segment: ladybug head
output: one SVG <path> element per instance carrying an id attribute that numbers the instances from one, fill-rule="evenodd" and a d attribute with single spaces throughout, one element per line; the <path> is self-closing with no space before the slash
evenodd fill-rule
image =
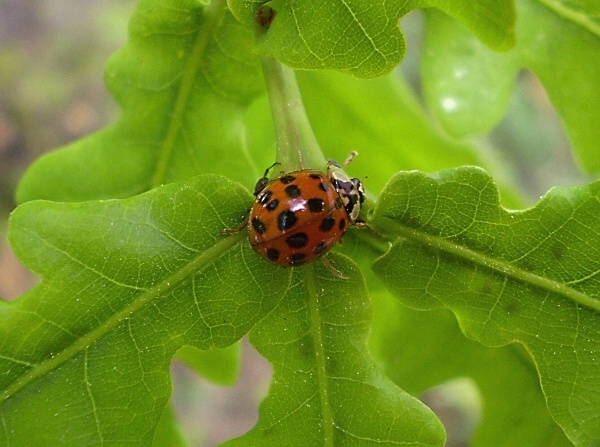
<path id="1" fill-rule="evenodd" d="M 263 190 L 270 180 L 265 176 L 265 177 L 260 178 L 257 182 L 254 189 L 253 195 L 256 196 Z"/>

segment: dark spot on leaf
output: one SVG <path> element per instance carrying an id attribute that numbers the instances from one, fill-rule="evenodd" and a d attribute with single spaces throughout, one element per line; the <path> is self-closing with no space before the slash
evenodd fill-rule
<path id="1" fill-rule="evenodd" d="M 565 254 L 566 246 L 561 243 L 557 242 L 552 245 L 551 250 L 552 254 L 554 257 L 556 261 L 560 261 L 564 258 Z"/>
<path id="2" fill-rule="evenodd" d="M 256 14 L 256 21 L 261 27 L 265 28 L 269 28 L 276 15 L 276 11 L 267 5 L 263 5 L 257 9 Z"/>
<path id="3" fill-rule="evenodd" d="M 507 302 L 503 304 L 503 309 L 506 314 L 513 314 L 517 313 L 517 314 L 522 311 L 521 308 L 520 304 L 514 299 L 512 299 L 507 301 Z"/>

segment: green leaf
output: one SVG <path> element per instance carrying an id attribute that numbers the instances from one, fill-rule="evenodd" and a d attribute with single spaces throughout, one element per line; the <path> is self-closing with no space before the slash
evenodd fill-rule
<path id="1" fill-rule="evenodd" d="M 260 36 L 256 48 L 259 53 L 269 55 L 293 68 L 306 69 L 333 69 L 351 73 L 356 76 L 366 78 L 377 77 L 391 71 L 402 59 L 405 49 L 404 38 L 397 24 L 400 18 L 416 8 L 427 7 L 439 8 L 466 24 L 487 44 L 498 49 L 506 49 L 513 45 L 514 10 L 511 2 L 502 3 L 492 0 L 469 1 L 465 0 L 450 2 L 444 0 L 382 1 L 366 2 L 359 0 L 332 1 L 306 0 L 302 2 L 283 0 L 274 0 L 267 2 L 252 0 L 230 0 L 229 5 L 237 19 L 246 24 L 254 23 L 257 9 L 265 3 L 277 13 L 267 31 Z"/>
<path id="2" fill-rule="evenodd" d="M 153 443 L 152 445 L 156 447 L 187 447 L 188 445 L 183 435 L 180 430 L 171 405 L 167 405 L 164 410 L 157 424 L 154 434 Z"/>
<path id="3" fill-rule="evenodd" d="M 429 106 L 446 130 L 458 136 L 474 135 L 489 131 L 504 115 L 516 75 L 521 68 L 528 68 L 539 78 L 563 122 L 583 168 L 590 172 L 600 172 L 600 160 L 597 143 L 600 139 L 600 118 L 598 78 L 600 71 L 600 20 L 593 16 L 592 2 L 587 6 L 573 2 L 524 0 L 517 3 L 518 20 L 516 29 L 517 45 L 506 54 L 496 53 L 485 47 L 458 23 L 434 11 L 427 12 L 427 34 L 423 54 L 423 79 L 425 96 Z"/>
<path id="4" fill-rule="evenodd" d="M 128 44 L 108 61 L 105 76 L 108 88 L 122 109 L 121 118 L 113 125 L 37 160 L 26 173 L 18 188 L 17 198 L 20 203 L 39 198 L 66 201 L 128 197 L 165 183 L 188 178 L 203 173 L 236 174 L 237 179 L 250 188 L 264 168 L 255 166 L 244 142 L 243 114 L 248 104 L 265 90 L 257 58 L 252 53 L 252 35 L 249 29 L 239 24 L 226 9 L 223 0 L 215 0 L 205 7 L 197 0 L 181 0 L 165 3 L 148 0 L 142 0 L 130 21 L 130 34 Z"/>
<path id="5" fill-rule="evenodd" d="M 175 358 L 185 364 L 197 373 L 208 380 L 221 385 L 232 385 L 237 381 L 240 369 L 241 344 L 237 343 L 224 348 L 208 350 L 201 350 L 192 346 L 184 346 L 176 352 Z"/>
<path id="6" fill-rule="evenodd" d="M 308 113 L 319 142 L 328 157 L 343 161 L 351 150 L 356 149 L 360 155 L 346 170 L 357 176 L 370 176 L 363 181 L 370 191 L 378 193 L 393 174 L 404 169 L 439 170 L 450 166 L 485 163 L 474 146 L 457 142 L 433 126 L 410 89 L 400 77 L 392 75 L 376 79 L 365 80 L 334 72 L 299 72 L 299 81 Z"/>
<path id="7" fill-rule="evenodd" d="M 398 303 L 390 303 L 388 297 L 375 294 L 374 298 L 375 316 L 373 324 L 374 332 L 370 340 L 374 355 L 383 361 L 385 373 L 394 381 L 413 394 L 422 393 L 427 389 L 455 379 L 467 377 L 474 381 L 481 396 L 483 410 L 482 417 L 469 444 L 470 447 L 512 446 L 543 447 L 573 446 L 548 413 L 535 368 L 525 352 L 513 345 L 495 349 L 489 349 L 464 337 L 451 314 L 446 311 L 421 312 L 408 309 Z M 398 340 L 410 340 L 400 344 Z"/>
<path id="8" fill-rule="evenodd" d="M 576 445 L 588 446 L 600 439 L 600 363 L 598 359 L 600 352 L 600 285 L 598 272 L 600 268 L 600 235 L 597 218 L 600 213 L 600 181 L 581 187 L 552 189 L 535 207 L 524 211 L 510 212 L 500 207 L 497 189 L 487 174 L 478 168 L 462 168 L 429 175 L 415 172 L 401 173 L 394 177 L 383 192 L 375 210 L 371 224 L 378 230 L 398 237 L 390 251 L 374 263 L 374 270 L 388 288 L 408 305 L 419 309 L 448 308 L 454 312 L 464 333 L 487 346 L 503 346 L 516 341 L 523 345 L 535 363 L 551 415 Z"/>
<path id="9" fill-rule="evenodd" d="M 253 329 L 250 335 L 251 343 L 273 364 L 274 374 L 269 395 L 261 405 L 258 424 L 246 435 L 224 445 L 297 446 L 370 446 L 401 445 L 441 446 L 444 442 L 444 431 L 438 420 L 426 406 L 401 390 L 385 377 L 372 360 L 366 346 L 366 340 L 370 325 L 371 311 L 363 279 L 356 265 L 344 256 L 335 255 L 328 258 L 336 268 L 352 279 L 337 278 L 323 263 L 314 263 L 296 270 L 290 287 L 277 309 Z"/>
<path id="10" fill-rule="evenodd" d="M 169 367 L 172 356 L 181 346 L 188 345 L 204 350 L 233 344 L 275 307 L 287 289 L 290 277 L 289 271 L 267 264 L 255 254 L 245 240 L 245 233 L 222 235 L 224 229 L 238 227 L 252 198 L 240 185 L 220 177 L 208 175 L 169 185 L 130 199 L 75 203 L 32 201 L 21 206 L 12 214 L 9 236 L 13 249 L 27 267 L 42 277 L 41 283 L 25 295 L 11 303 L 0 302 L 0 420 L 0 439 L 13 446 L 50 445 L 109 445 L 148 446 L 152 441 L 154 427 L 162 413 L 171 391 Z"/>

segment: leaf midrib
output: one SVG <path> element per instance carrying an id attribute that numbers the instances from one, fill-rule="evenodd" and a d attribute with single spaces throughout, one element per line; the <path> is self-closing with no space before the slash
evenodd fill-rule
<path id="1" fill-rule="evenodd" d="M 380 220 L 377 227 L 385 231 L 405 238 L 453 255 L 493 270 L 510 277 L 561 295 L 596 311 L 600 312 L 600 301 L 595 299 L 564 284 L 528 271 L 501 259 L 491 257 L 461 245 L 456 244 L 443 238 L 422 232 L 397 223 L 389 218 L 384 218 L 385 223 L 382 227 Z"/>
<path id="2" fill-rule="evenodd" d="M 0 396 L 0 405 L 38 378 L 43 376 L 68 360 L 87 349 L 90 345 L 141 309 L 151 301 L 167 292 L 189 276 L 213 262 L 242 240 L 245 236 L 245 232 L 238 232 L 220 240 L 206 250 L 201 252 L 187 264 L 152 287 L 141 293 L 127 306 L 107 319 L 103 324 L 78 339 L 67 348 L 34 367 L 9 385 Z"/>
<path id="3" fill-rule="evenodd" d="M 319 397 L 321 406 L 323 421 L 323 446 L 334 446 L 334 430 L 333 416 L 328 395 L 328 380 L 325 349 L 324 348 L 322 328 L 322 321 L 320 312 L 321 306 L 319 302 L 318 290 L 315 269 L 315 263 L 305 266 L 305 278 L 308 291 L 308 302 L 310 317 L 310 331 L 312 335 L 316 362 L 316 374 L 319 390 Z"/>
<path id="4" fill-rule="evenodd" d="M 584 13 L 573 10 L 554 0 L 537 0 L 538 2 L 554 12 L 561 17 L 572 22 L 588 31 L 598 37 L 600 37 L 600 25 L 593 21 L 589 16 Z"/>
<path id="5" fill-rule="evenodd" d="M 167 170 L 172 156 L 179 133 L 183 125 L 184 117 L 197 75 L 202 63 L 205 52 L 211 37 L 223 18 L 226 8 L 226 0 L 213 0 L 203 10 L 204 20 L 200 29 L 187 65 L 184 70 L 178 94 L 173 109 L 164 140 L 162 144 L 151 185 L 157 187 L 164 184 Z"/>

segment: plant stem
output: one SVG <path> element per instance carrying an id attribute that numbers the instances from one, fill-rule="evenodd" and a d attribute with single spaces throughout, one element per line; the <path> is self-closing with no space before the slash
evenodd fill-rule
<path id="1" fill-rule="evenodd" d="M 281 164 L 280 170 L 286 172 L 309 168 L 324 169 L 327 161 L 323 155 L 313 132 L 306 114 L 295 75 L 293 70 L 270 57 L 262 57 L 261 60 L 274 122 L 277 148 L 276 161 Z"/>

